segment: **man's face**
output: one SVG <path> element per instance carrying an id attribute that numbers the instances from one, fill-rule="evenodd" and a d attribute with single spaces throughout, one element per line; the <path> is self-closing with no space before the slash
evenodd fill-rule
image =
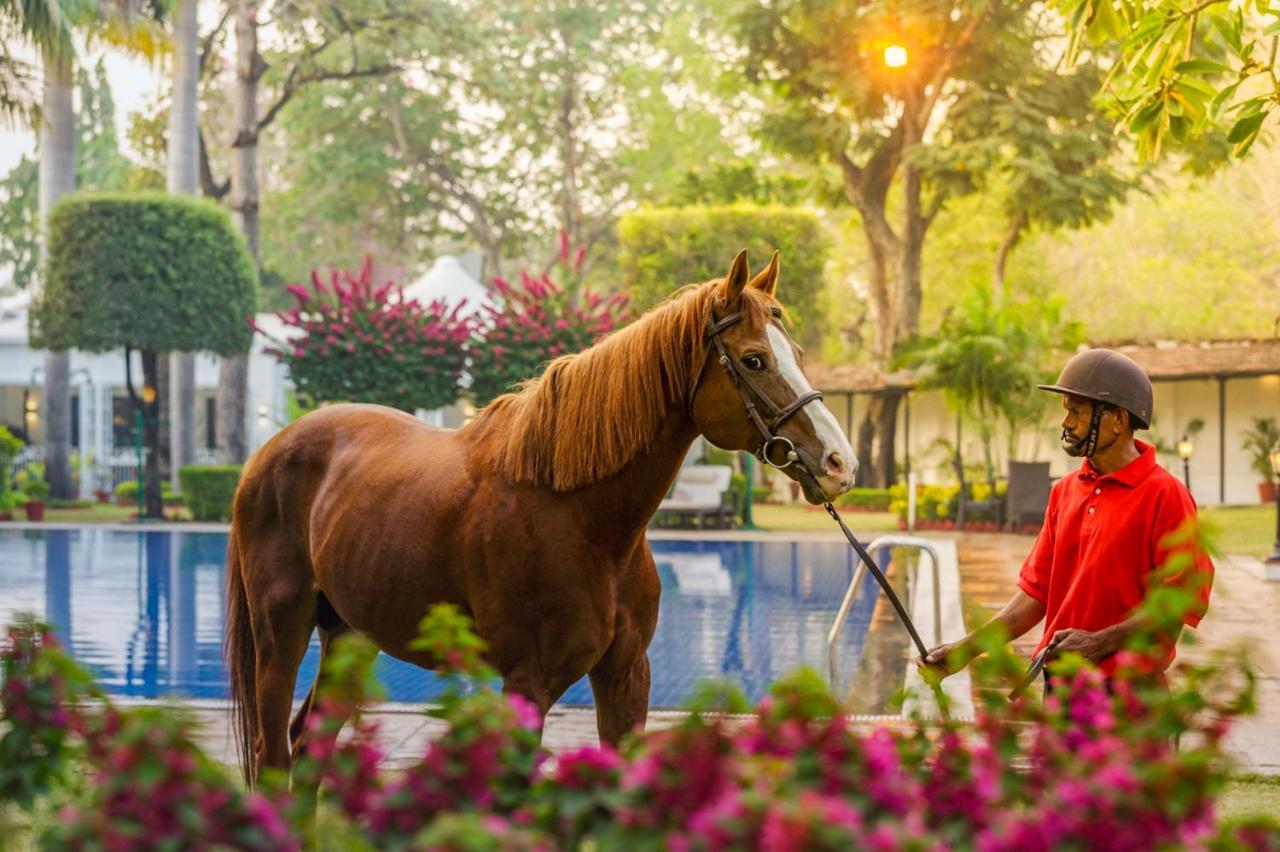
<path id="1" fill-rule="evenodd" d="M 1062 422 L 1062 431 L 1061 442 L 1063 450 L 1072 457 L 1081 457 L 1086 454 L 1088 434 L 1092 420 L 1094 402 L 1090 400 L 1072 395 L 1062 395 L 1062 405 L 1065 412 Z M 1116 440 L 1124 427 L 1119 409 L 1107 407 L 1100 418 L 1095 453 L 1105 450 Z"/>

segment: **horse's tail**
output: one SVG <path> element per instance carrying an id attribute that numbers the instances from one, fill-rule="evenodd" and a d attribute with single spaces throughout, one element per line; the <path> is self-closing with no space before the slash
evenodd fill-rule
<path id="1" fill-rule="evenodd" d="M 232 712 L 235 718 L 234 728 L 240 761 L 246 783 L 251 787 L 255 782 L 257 773 L 255 744 L 259 733 L 259 725 L 256 688 L 256 651 L 251 627 L 248 598 L 243 576 L 237 536 L 233 525 L 228 544 L 226 567 L 227 597 L 227 614 L 224 639 L 224 657 L 229 667 L 229 690 Z"/>

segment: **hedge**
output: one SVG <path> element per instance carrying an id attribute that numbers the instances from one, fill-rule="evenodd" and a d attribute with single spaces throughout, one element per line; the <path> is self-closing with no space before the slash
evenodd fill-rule
<path id="1" fill-rule="evenodd" d="M 238 465 L 187 465 L 179 469 L 179 482 L 194 521 L 230 521 L 232 504 L 242 467 Z"/>
<path id="2" fill-rule="evenodd" d="M 775 249 L 780 252 L 781 274 L 777 297 L 787 308 L 800 344 L 810 346 L 822 340 L 824 328 L 824 273 L 830 242 L 817 216 L 811 211 L 791 207 L 736 204 L 732 205 L 648 208 L 628 213 L 619 220 L 619 268 L 623 283 L 630 288 L 634 306 L 642 311 L 660 301 L 684 284 L 701 282 L 724 276 L 735 253 L 747 247 L 755 269 L 762 269 Z"/>
<path id="3" fill-rule="evenodd" d="M 889 511 L 892 498 L 889 489 L 869 488 L 853 488 L 840 497 L 837 501 L 838 507 L 869 511 L 885 512 Z"/>
<path id="4" fill-rule="evenodd" d="M 75 194 L 61 201 L 50 216 L 48 238 L 49 258 L 45 285 L 30 314 L 33 347 L 55 350 L 110 351 L 125 347 L 150 352 L 207 351 L 224 354 L 248 352 L 253 336 L 247 322 L 255 310 L 257 285 L 253 262 L 227 213 L 214 203 L 203 199 L 154 193 Z"/>

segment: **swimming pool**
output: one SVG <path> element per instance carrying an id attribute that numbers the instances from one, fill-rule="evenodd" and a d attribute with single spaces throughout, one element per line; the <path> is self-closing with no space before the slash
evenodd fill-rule
<path id="1" fill-rule="evenodd" d="M 70 529 L 0 529 L 0 624 L 29 611 L 52 623 L 64 643 L 111 694 L 140 697 L 225 698 L 226 690 L 221 664 L 226 533 L 124 530 L 85 527 Z M 826 636 L 854 570 L 854 555 L 844 544 L 798 541 L 653 540 L 652 544 L 663 586 L 658 627 L 649 651 L 652 671 L 651 706 L 681 707 L 698 681 L 718 677 L 736 682 L 753 702 L 759 699 L 775 679 L 802 664 L 826 671 Z M 392 701 L 428 701 L 440 692 L 439 679 L 433 674 L 382 655 L 376 669 Z M 877 596 L 874 582 L 868 575 L 862 583 L 837 648 L 845 681 L 858 665 Z M 303 695 L 314 679 L 319 644 L 314 639 L 298 677 L 297 695 Z M 585 677 L 567 691 L 560 704 L 592 705 L 591 689 Z"/>

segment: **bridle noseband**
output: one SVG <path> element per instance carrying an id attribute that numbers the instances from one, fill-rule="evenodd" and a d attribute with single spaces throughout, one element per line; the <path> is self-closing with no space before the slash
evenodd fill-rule
<path id="1" fill-rule="evenodd" d="M 729 314 L 716 322 L 713 313 L 709 313 L 705 336 L 715 345 L 719 363 L 725 370 L 731 382 L 740 394 L 749 419 L 759 431 L 764 440 L 756 455 L 762 462 L 778 469 L 786 468 L 799 461 L 799 456 L 792 441 L 784 436 L 776 434 L 779 428 L 806 405 L 822 398 L 822 392 L 812 390 L 803 394 L 786 406 L 778 406 L 763 390 L 730 356 L 721 338 L 722 332 L 744 319 L 741 311 Z M 705 359 L 691 385 L 689 400 L 690 411 L 706 363 Z M 754 400 L 758 400 L 773 417 L 767 423 Z M 783 463 L 775 462 L 770 456 L 775 447 L 782 450 Z M 781 315 L 774 308 L 774 316 Z"/>

